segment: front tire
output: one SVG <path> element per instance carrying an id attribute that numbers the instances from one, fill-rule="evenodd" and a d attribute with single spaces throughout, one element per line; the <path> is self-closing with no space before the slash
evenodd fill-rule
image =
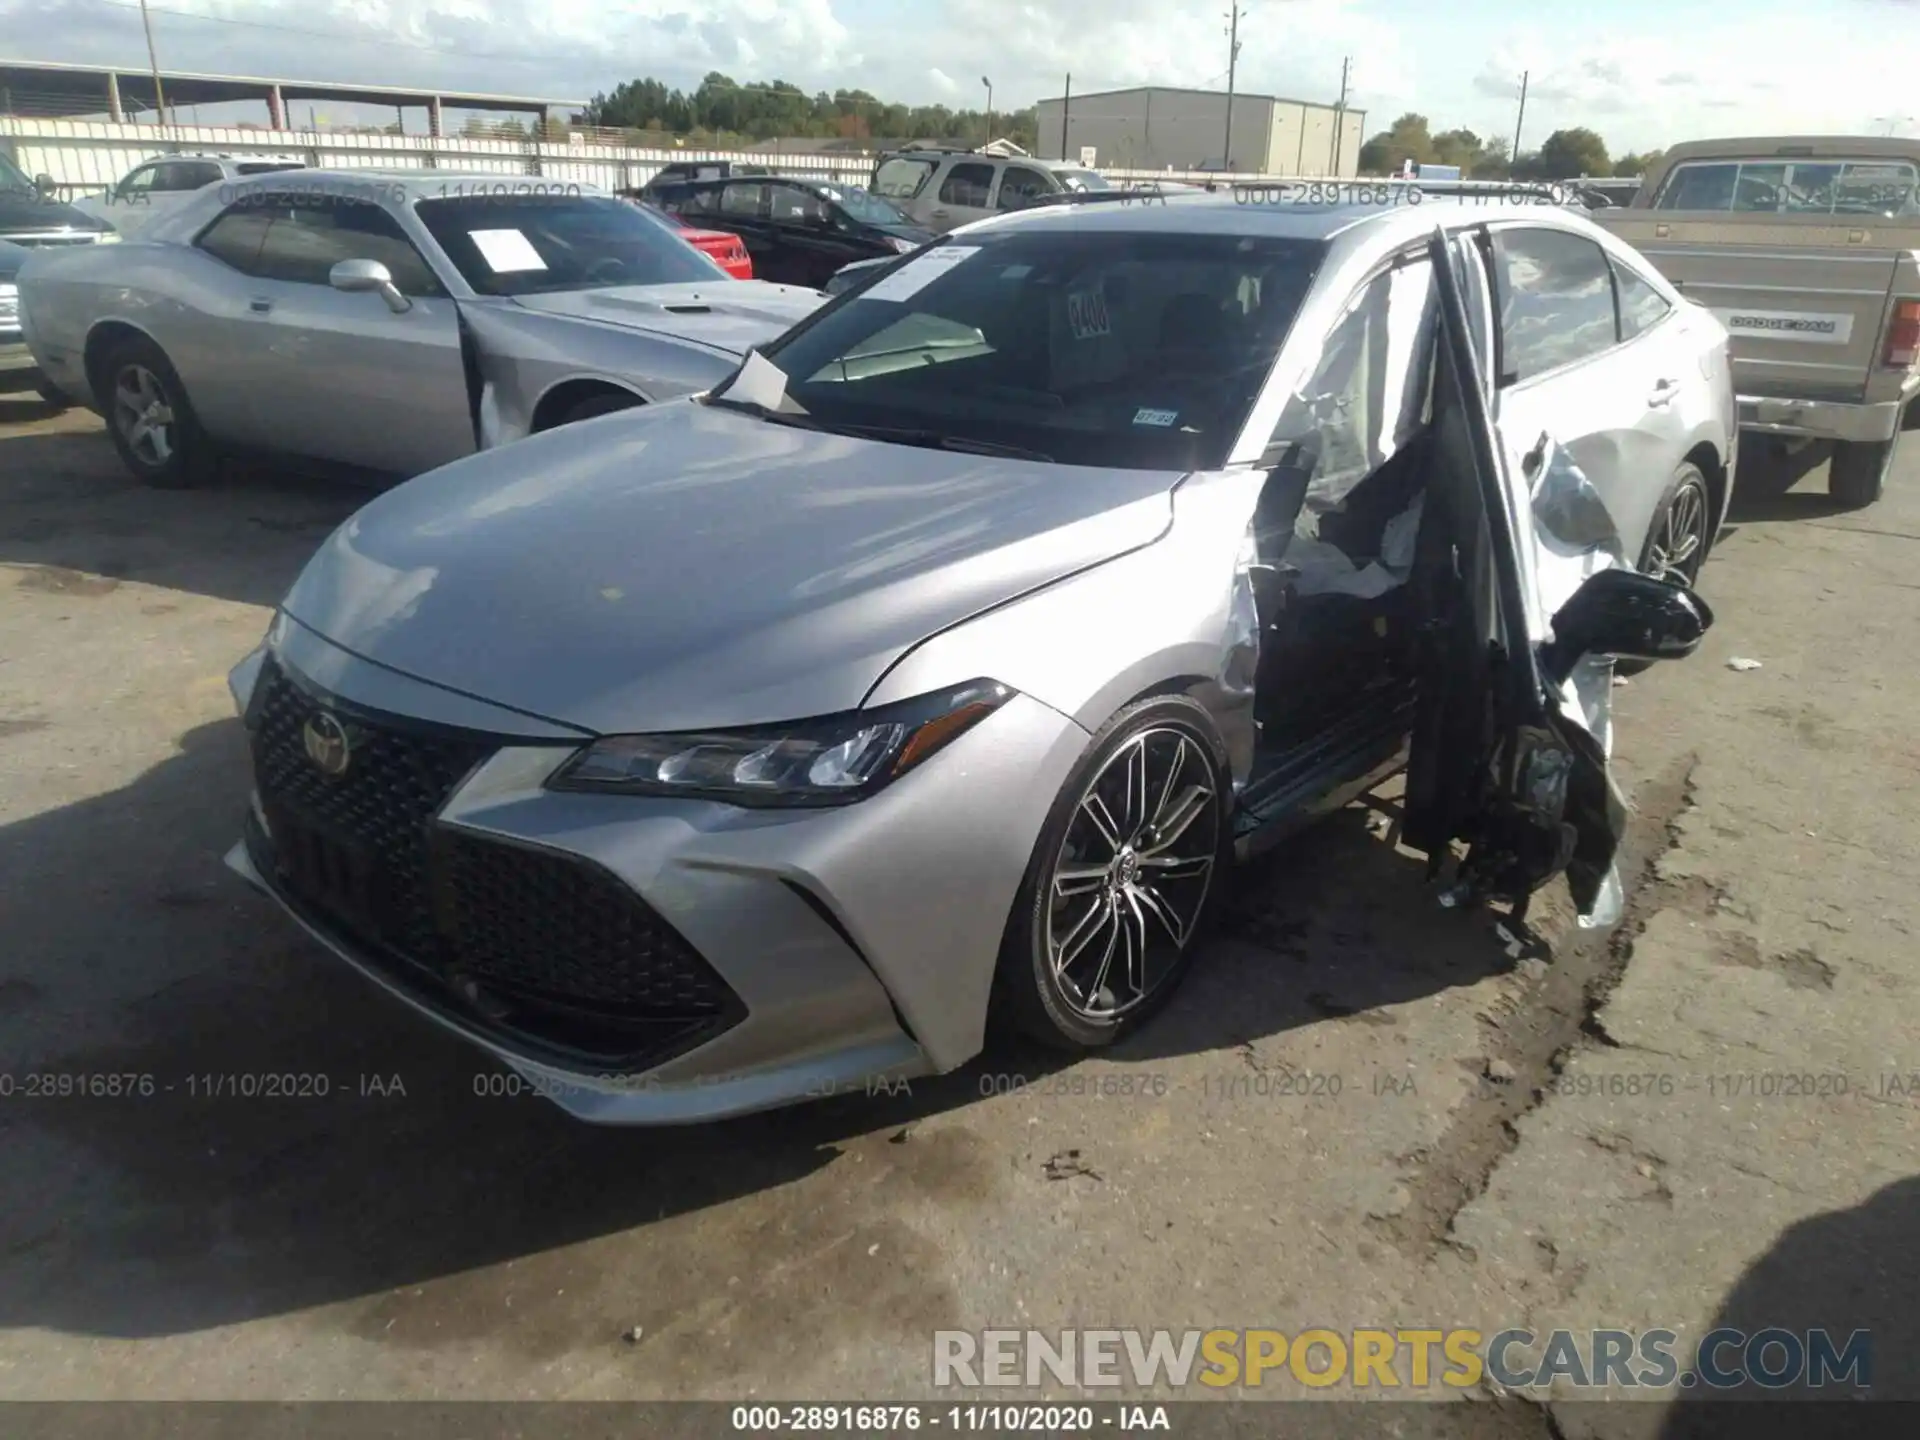
<path id="1" fill-rule="evenodd" d="M 211 478 L 217 463 L 211 442 L 199 425 L 184 387 L 163 351 L 146 337 L 133 337 L 113 345 L 98 362 L 99 392 L 104 398 L 108 432 L 121 458 L 138 479 L 155 488 L 174 489 L 195 485 Z"/>
<path id="2" fill-rule="evenodd" d="M 1136 701 L 1107 722 L 1072 772 L 1048 815 L 1010 917 L 995 981 L 1003 1017 L 1035 1041 L 1078 1053 L 1106 1046 L 1142 1023 L 1170 998 L 1211 926 L 1231 861 L 1231 786 L 1224 746 L 1206 710 L 1182 695 Z"/>
<path id="3" fill-rule="evenodd" d="M 1886 477 L 1892 466 L 1899 439 L 1898 431 L 1893 438 L 1882 442 L 1844 442 L 1835 446 L 1829 469 L 1828 494 L 1835 503 L 1847 509 L 1865 508 L 1877 502 L 1883 495 Z"/>

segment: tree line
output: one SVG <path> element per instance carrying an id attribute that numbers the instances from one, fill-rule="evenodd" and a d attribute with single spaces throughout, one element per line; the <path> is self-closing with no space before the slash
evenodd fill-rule
<path id="1" fill-rule="evenodd" d="M 809 93 L 784 80 L 738 82 L 721 72 L 710 72 L 693 91 L 681 91 L 652 78 L 631 80 L 595 96 L 576 119 L 579 124 L 638 132 L 641 143 L 654 143 L 661 134 L 708 142 L 720 148 L 736 141 L 802 137 L 864 139 L 950 139 L 978 143 L 1002 136 L 1031 151 L 1037 142 L 1036 114 L 1032 107 L 988 115 L 985 110 L 887 102 L 859 88 Z"/>
<path id="2" fill-rule="evenodd" d="M 1482 137 L 1465 127 L 1433 134 L 1427 117 L 1411 111 L 1364 143 L 1357 162 L 1361 173 L 1385 175 L 1397 171 L 1406 160 L 1460 167 L 1462 175 L 1485 179 L 1552 180 L 1583 177 L 1639 177 L 1661 157 L 1662 150 L 1630 153 L 1612 159 L 1602 137 L 1584 126 L 1557 130 L 1547 136 L 1538 149 L 1514 156 L 1505 136 Z"/>

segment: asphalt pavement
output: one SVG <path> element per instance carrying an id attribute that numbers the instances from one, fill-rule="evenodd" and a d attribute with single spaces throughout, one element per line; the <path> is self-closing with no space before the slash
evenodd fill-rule
<path id="1" fill-rule="evenodd" d="M 1834 512 L 1816 456 L 1745 462 L 1735 520 L 1702 581 L 1719 619 L 1702 652 L 1617 689 L 1617 772 L 1634 802 L 1627 922 L 1611 936 L 1578 933 L 1557 893 L 1543 907 L 1552 961 L 1512 960 L 1487 916 L 1440 909 L 1380 813 L 1356 805 L 1251 868 L 1221 937 L 1167 1013 L 1115 1054 L 1065 1067 L 1033 1053 L 993 1053 L 954 1076 L 720 1125 L 665 1131 L 597 1131 L 532 1098 L 497 1095 L 499 1068 L 370 990 L 223 870 L 246 803 L 244 744 L 223 681 L 308 553 L 366 494 L 269 470 L 232 471 L 210 490 L 152 493 L 124 474 L 95 419 L 0 399 L 0 1071 L 0 1395 L 17 1399 L 931 1398 L 932 1332 L 986 1327 L 1353 1328 L 1871 1330 L 1874 1395 L 1920 1397 L 1920 1059 L 1914 638 L 1920 616 L 1920 450 L 1870 511 Z M 1592 1409 L 1564 1381 L 1494 1405 L 1453 1407 L 1448 1434 L 1652 1435 L 1675 1423 L 1671 1392 Z M 25 1093 L 30 1075 L 122 1076 L 121 1094 Z M 279 1095 L 234 1093 L 246 1076 L 279 1075 Z M 1270 1399 L 1326 1398 L 1288 1381 Z"/>

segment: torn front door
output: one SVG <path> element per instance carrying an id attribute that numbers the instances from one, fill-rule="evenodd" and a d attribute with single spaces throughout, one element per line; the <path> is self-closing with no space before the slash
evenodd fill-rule
<path id="1" fill-rule="evenodd" d="M 1565 685 L 1551 685 L 1541 670 L 1538 648 L 1550 635 L 1550 616 L 1587 575 L 1620 562 L 1613 524 L 1598 496 L 1546 436 L 1530 455 L 1527 474 L 1509 475 L 1489 412 L 1484 372 L 1472 344 L 1457 253 L 1439 233 L 1429 247 L 1441 306 L 1432 419 L 1435 455 L 1409 581 L 1423 626 L 1418 646 L 1418 700 L 1408 766 L 1404 842 L 1428 854 L 1431 874 L 1437 874 L 1457 840 L 1467 847 L 1457 878 L 1470 897 L 1508 902 L 1522 919 L 1532 892 L 1564 872 L 1584 925 L 1608 925 L 1619 918 L 1622 897 L 1614 865 L 1626 812 L 1607 770 L 1611 662 L 1588 659 Z"/>

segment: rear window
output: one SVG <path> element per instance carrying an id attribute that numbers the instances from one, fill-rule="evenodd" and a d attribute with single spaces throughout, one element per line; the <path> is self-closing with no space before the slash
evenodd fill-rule
<path id="1" fill-rule="evenodd" d="M 1909 161 L 1757 158 L 1683 163 L 1667 178 L 1653 204 L 1656 209 L 1746 213 L 1911 216 L 1919 214 L 1920 175 Z"/>
<path id="2" fill-rule="evenodd" d="M 826 428 L 872 426 L 923 431 L 974 443 L 1018 446 L 1069 464 L 1182 470 L 1222 465 L 1239 433 L 1322 261 L 1322 242 L 1272 237 L 1012 230 L 925 250 L 863 291 L 767 348 L 764 356 L 786 375 L 786 397 Z"/>
<path id="3" fill-rule="evenodd" d="M 930 161 L 893 158 L 882 163 L 877 169 L 872 187 L 874 194 L 889 199 L 908 199 L 917 195 L 933 171 L 934 166 Z"/>
<path id="4" fill-rule="evenodd" d="M 723 274 L 711 260 L 628 203 L 604 196 L 475 195 L 468 197 L 421 200 L 415 207 L 419 218 L 474 291 L 486 295 L 515 295 L 634 285 L 709 282 Z"/>

